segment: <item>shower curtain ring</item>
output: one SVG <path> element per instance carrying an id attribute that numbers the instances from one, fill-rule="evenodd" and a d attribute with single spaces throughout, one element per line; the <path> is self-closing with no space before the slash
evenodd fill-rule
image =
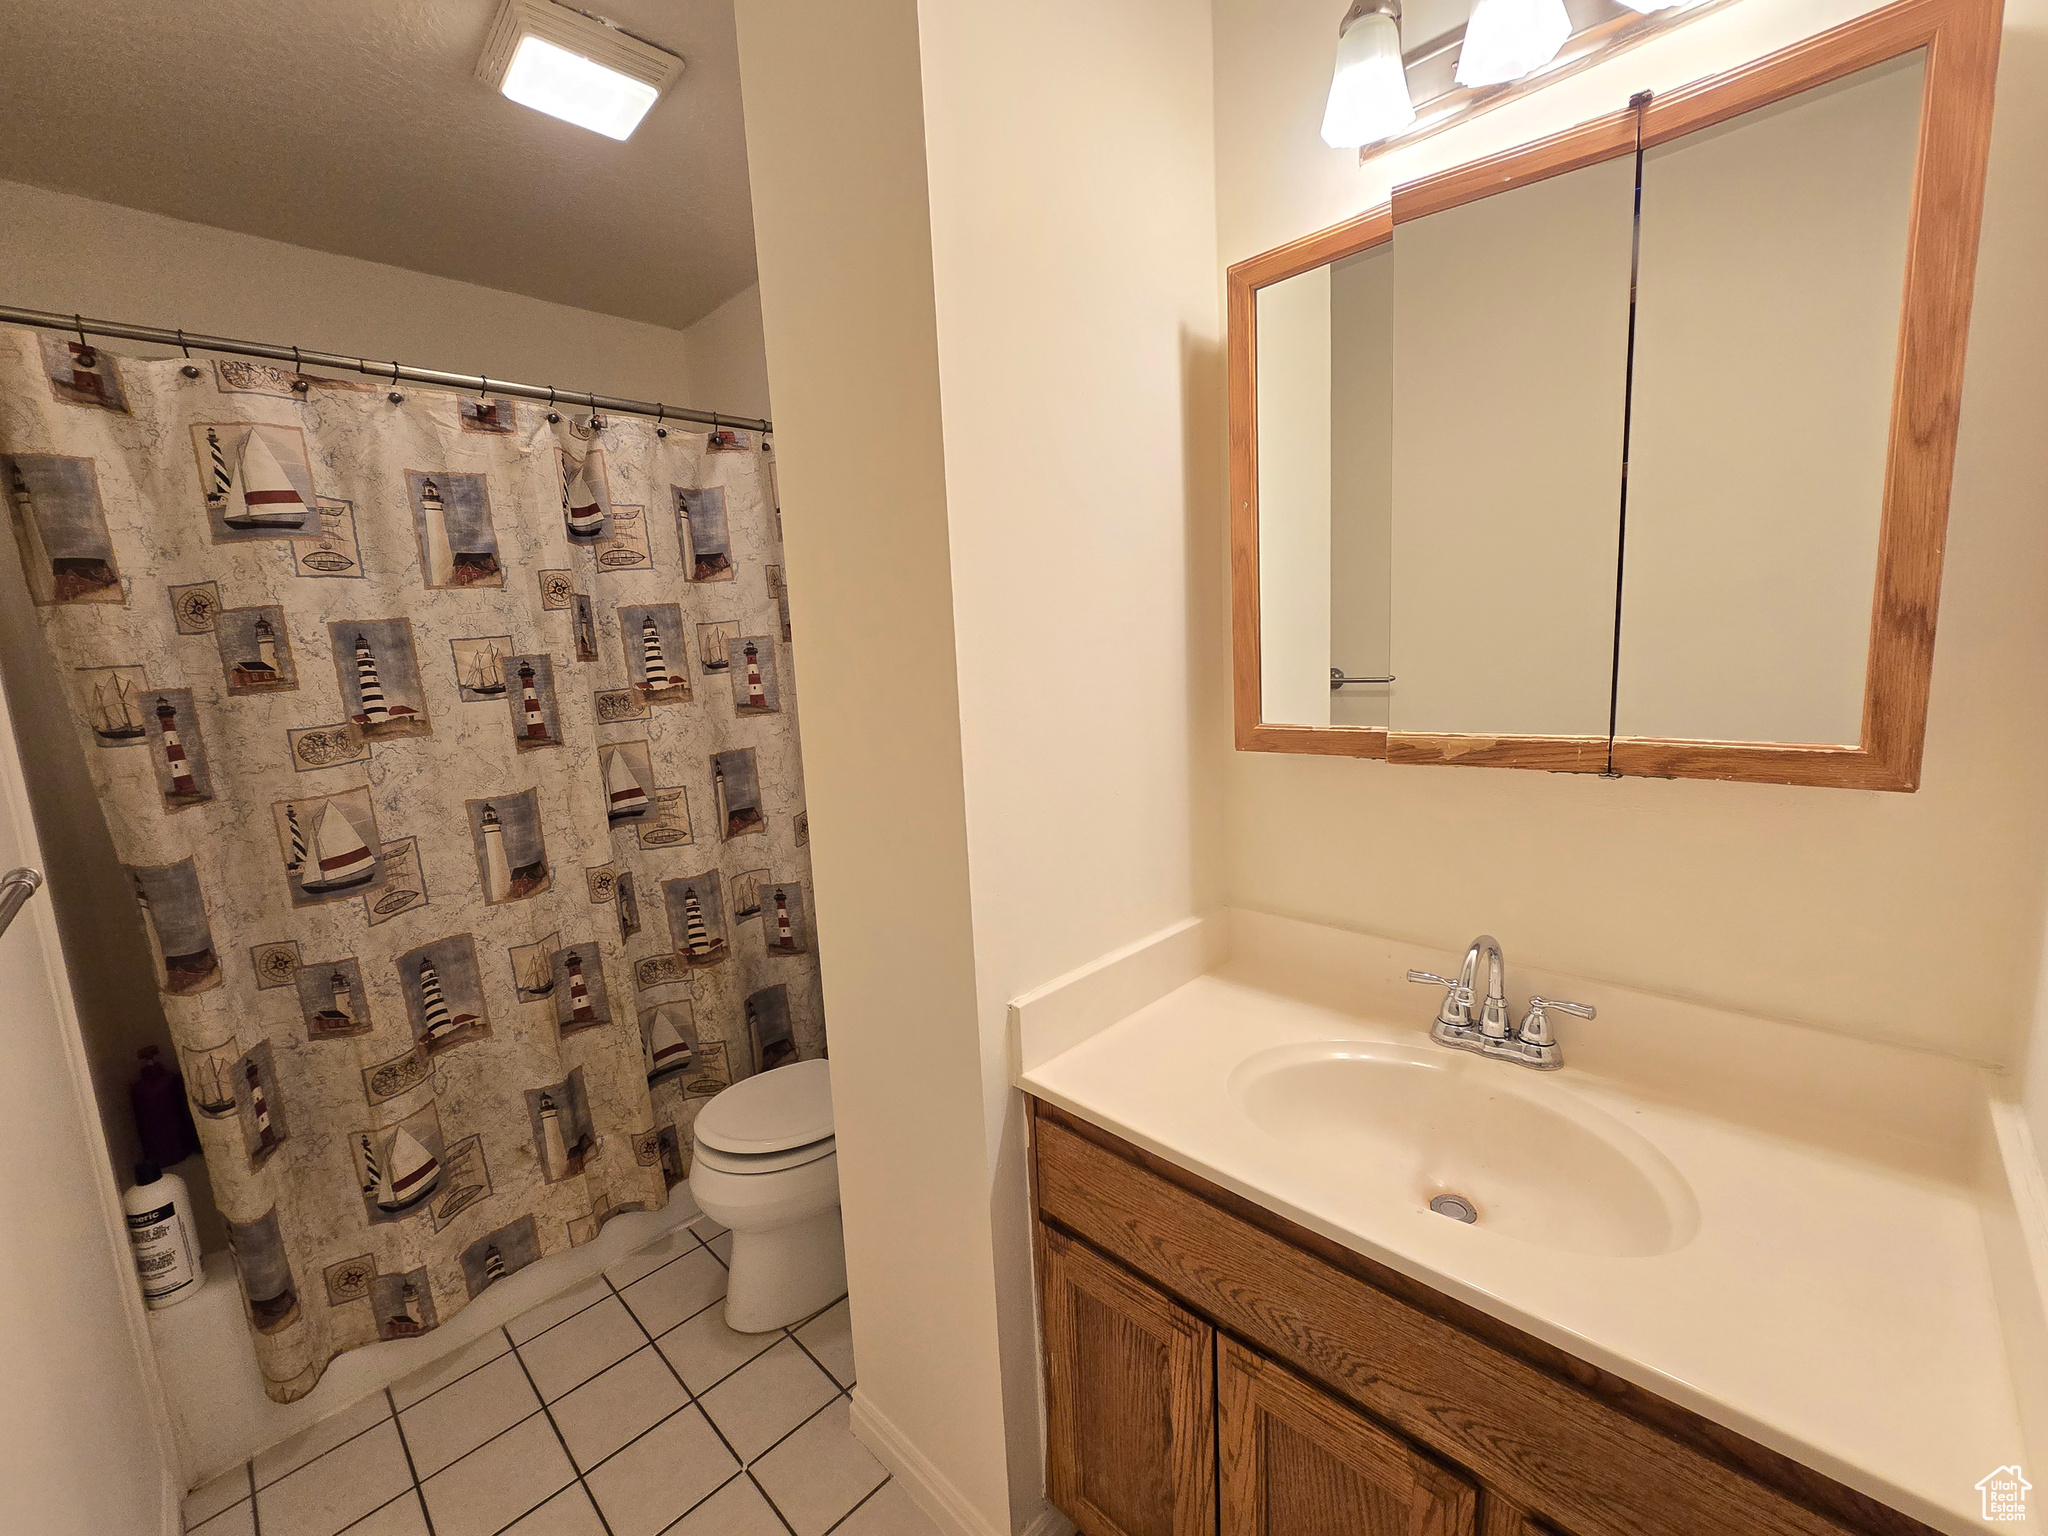
<path id="1" fill-rule="evenodd" d="M 478 398 L 480 401 L 484 400 L 488 389 L 488 380 L 487 376 L 479 375 L 480 381 L 480 386 Z"/>
<path id="2" fill-rule="evenodd" d="M 593 392 L 587 393 L 587 398 L 590 408 L 590 427 L 593 433 L 603 430 L 605 424 L 597 409 Z"/>
<path id="3" fill-rule="evenodd" d="M 554 409 L 556 401 L 556 388 L 551 384 L 549 388 L 547 420 L 551 424 L 557 424 L 560 420 L 559 413 Z"/>
<path id="4" fill-rule="evenodd" d="M 305 393 L 309 388 L 309 381 L 300 372 L 302 365 L 300 357 L 300 349 L 294 344 L 292 348 L 294 369 L 295 377 L 290 387 L 294 392 Z"/>
<path id="5" fill-rule="evenodd" d="M 391 387 L 387 396 L 389 402 L 395 405 L 403 402 L 405 397 L 396 387 L 399 381 L 400 365 L 394 358 L 392 365 Z"/>
<path id="6" fill-rule="evenodd" d="M 662 424 L 665 420 L 665 404 L 657 401 L 657 437 L 665 439 L 667 435 L 666 428 Z"/>
<path id="7" fill-rule="evenodd" d="M 190 355 L 189 346 L 186 341 L 181 327 L 176 333 L 181 350 L 186 360 L 180 371 L 182 375 L 188 379 L 198 379 L 202 371 L 190 361 Z"/>
<path id="8" fill-rule="evenodd" d="M 96 356 L 95 349 L 91 346 L 82 323 L 82 317 L 74 311 L 74 325 L 78 332 L 81 363 L 88 367 L 93 366 Z"/>

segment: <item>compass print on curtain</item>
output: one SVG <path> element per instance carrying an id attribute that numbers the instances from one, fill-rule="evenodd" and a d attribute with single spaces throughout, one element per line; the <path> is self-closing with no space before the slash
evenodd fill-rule
<path id="1" fill-rule="evenodd" d="M 10 525 L 0 557 L 18 559 L 121 863 L 189 1090 L 268 1393 L 283 1402 L 307 1393 L 337 1351 L 438 1329 L 491 1284 L 597 1233 L 613 1213 L 659 1206 L 688 1171 L 695 1114 L 731 1081 L 825 1051 L 797 739 L 800 660 L 784 637 L 782 557 L 758 454 L 631 419 L 571 418 L 419 390 L 394 403 L 385 390 L 234 363 L 185 379 L 180 362 L 138 361 L 0 329 L 0 484 Z"/>

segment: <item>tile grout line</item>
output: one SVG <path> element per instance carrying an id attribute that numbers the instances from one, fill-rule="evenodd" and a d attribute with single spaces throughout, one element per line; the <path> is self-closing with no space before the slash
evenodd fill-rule
<path id="1" fill-rule="evenodd" d="M 893 1476 L 885 1473 L 883 1481 L 861 1498 L 825 1532 L 823 1536 L 832 1536 L 833 1532 L 837 1531 L 863 1507 L 879 1495 L 893 1480 Z"/>
<path id="2" fill-rule="evenodd" d="M 792 1536 L 796 1536 L 793 1525 L 754 1475 L 750 1465 L 742 1473 L 753 1486 L 757 1494 L 768 1506 L 777 1519 Z"/>
<path id="3" fill-rule="evenodd" d="M 395 1406 L 395 1398 L 388 1384 L 383 1393 L 405 1457 L 412 1484 L 412 1491 L 419 1505 L 429 1536 L 435 1536 L 433 1521 L 425 1503 L 423 1487 L 404 1429 Z"/>
<path id="4" fill-rule="evenodd" d="M 649 1344 L 656 1346 L 656 1352 L 675 1378 L 678 1384 L 690 1399 L 690 1405 L 696 1406 L 706 1425 L 710 1427 L 712 1431 L 733 1459 L 739 1470 L 736 1475 L 748 1476 L 750 1482 L 754 1482 L 756 1490 L 768 1505 L 777 1518 L 790 1533 L 790 1536 L 795 1536 L 793 1529 L 773 1502 L 752 1478 L 745 1458 L 740 1455 L 730 1440 L 711 1415 L 690 1391 L 689 1387 L 682 1379 L 673 1362 L 669 1361 L 665 1353 L 660 1350 L 653 1335 L 647 1329 L 645 1325 L 638 1317 L 629 1304 L 625 1304 L 622 1294 L 620 1298 L 628 1314 L 642 1333 L 648 1340 Z M 692 1314 L 692 1316 L 700 1315 L 704 1311 L 710 1310 L 708 1306 L 700 1310 L 698 1314 Z M 606 1279 L 608 1286 L 612 1283 L 607 1275 Z M 715 1300 L 708 1305 L 717 1305 Z M 617 1289 L 614 1285 L 615 1294 Z M 680 1322 L 677 1326 L 681 1326 Z"/>
<path id="5" fill-rule="evenodd" d="M 567 1445 L 566 1440 L 554 1418 L 549 1404 L 544 1395 L 540 1393 L 522 1356 L 517 1345 L 512 1343 L 508 1328 L 506 1334 L 508 1344 L 512 1344 L 512 1352 L 536 1397 L 541 1403 L 541 1411 L 547 1418 L 550 1428 L 555 1435 L 567 1463 L 571 1468 L 575 1483 L 583 1492 L 586 1499 L 597 1516 L 606 1536 L 614 1536 L 608 1518 L 593 1492 L 589 1488 L 581 1469 Z M 610 1280 L 600 1272 L 600 1278 L 604 1279 L 607 1290 L 612 1289 Z M 560 1494 L 561 1489 L 556 1489 L 543 1504 Z M 624 1309 L 631 1315 L 631 1308 Z M 521 1515 L 519 1519 L 524 1519 L 526 1515 Z M 536 1509 L 542 1505 L 536 1505 Z"/>
<path id="6" fill-rule="evenodd" d="M 249 1489 L 248 1497 L 251 1507 L 251 1523 L 253 1536 L 261 1536 L 261 1517 L 256 1495 L 258 1491 L 253 1457 L 245 1462 L 245 1468 Z"/>
<path id="7" fill-rule="evenodd" d="M 385 1420 L 380 1420 L 340 1442 L 294 1466 L 265 1484 L 259 1486 L 255 1480 L 256 1476 L 253 1457 L 247 1462 L 251 1491 L 249 1498 L 253 1501 L 257 1492 L 261 1491 L 261 1487 L 274 1487 L 315 1464 L 320 1460 L 343 1449 L 382 1426 Z M 306 1433 L 333 1418 L 340 1416 L 348 1408 L 343 1408 L 310 1426 Z M 389 1388 L 384 1388 L 382 1393 L 386 1398 L 388 1408 L 390 1401 Z M 366 1399 L 356 1399 L 357 1403 Z M 395 1418 L 395 1412 L 390 1417 Z"/>

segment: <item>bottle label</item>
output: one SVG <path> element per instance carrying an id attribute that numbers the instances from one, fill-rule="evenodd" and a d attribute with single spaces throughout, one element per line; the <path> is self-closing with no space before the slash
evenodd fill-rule
<path id="1" fill-rule="evenodd" d="M 126 1221 L 145 1300 L 156 1300 L 169 1295 L 191 1283 L 193 1276 L 180 1223 L 174 1205 L 167 1204 L 148 1211 L 126 1214 Z"/>

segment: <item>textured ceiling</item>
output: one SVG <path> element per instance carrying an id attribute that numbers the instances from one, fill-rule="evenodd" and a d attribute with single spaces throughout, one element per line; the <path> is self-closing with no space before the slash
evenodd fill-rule
<path id="1" fill-rule="evenodd" d="M 93 0 L 89 5 L 0 0 L 0 177 L 657 324 L 685 327 L 754 280 L 754 249 L 731 0 L 590 0 L 587 8 L 686 58 L 686 70 L 624 145 L 506 101 L 472 73 L 498 0 Z"/>

